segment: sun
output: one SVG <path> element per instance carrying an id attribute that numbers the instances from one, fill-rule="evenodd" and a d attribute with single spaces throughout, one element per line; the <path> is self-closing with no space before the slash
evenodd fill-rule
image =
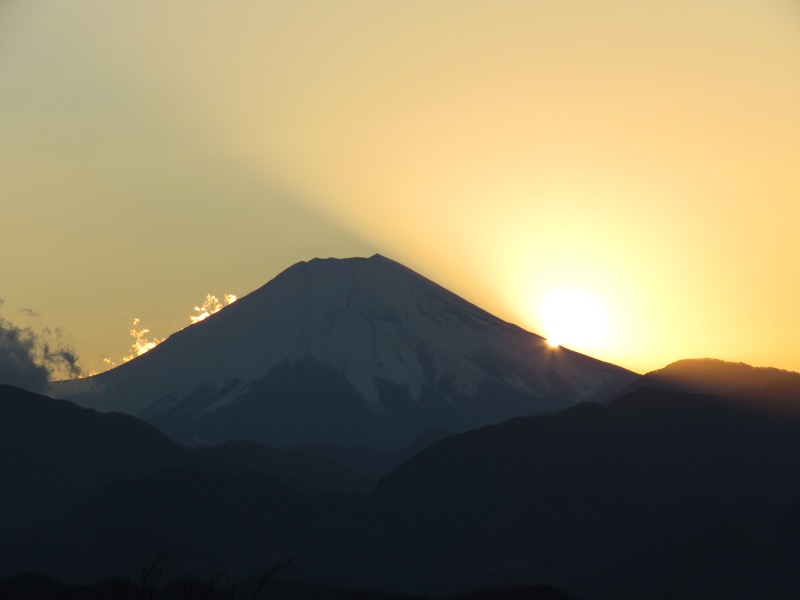
<path id="1" fill-rule="evenodd" d="M 566 346 L 574 349 L 589 350 L 603 349 L 610 336 L 610 326 L 608 314 L 603 304 L 597 297 L 582 291 L 571 289 L 552 290 L 544 296 L 541 303 L 541 315 L 547 341 L 551 347 Z"/>

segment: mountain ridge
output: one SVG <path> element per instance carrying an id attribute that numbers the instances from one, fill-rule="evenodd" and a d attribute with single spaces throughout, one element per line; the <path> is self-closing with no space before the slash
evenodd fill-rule
<path id="1" fill-rule="evenodd" d="M 279 449 L 252 442 L 232 442 L 215 446 L 188 448 L 174 443 L 154 426 L 132 416 L 119 413 L 102 413 L 81 407 L 67 400 L 58 400 L 11 386 L 0 385 L 0 535 L 16 533 L 54 517 L 86 500 L 88 496 L 115 482 L 143 477 L 163 469 L 189 465 L 216 473 L 234 476 L 251 471 L 260 473 L 301 494 L 311 497 L 333 492 L 344 493 L 363 493 L 371 487 L 377 477 L 358 475 L 341 465 L 320 455 L 288 448 Z"/>
<path id="2" fill-rule="evenodd" d="M 302 496 L 258 473 L 213 473 L 193 465 L 162 469 L 143 478 L 111 484 L 66 514 L 36 529 L 36 534 L 0 540 L 0 577 L 30 569 L 72 583 L 127 573 L 157 552 L 166 552 L 198 574 L 226 565 L 235 577 L 247 577 L 291 555 L 297 558 L 285 575 L 304 581 L 344 587 L 442 595 L 493 585 L 548 583 L 580 598 L 639 600 L 680 596 L 708 600 L 788 597 L 769 591 L 797 589 L 800 583 L 794 561 L 769 558 L 800 556 L 800 538 L 796 534 L 800 484 L 795 476 L 800 454 L 800 396 L 795 395 L 791 414 L 777 414 L 761 401 L 761 390 L 747 391 L 748 401 L 735 395 L 695 394 L 645 387 L 608 404 L 582 403 L 556 414 L 520 417 L 437 441 L 382 479 L 372 491 L 359 495 Z M 731 584 L 730 564 L 736 565 L 736 585 Z"/>

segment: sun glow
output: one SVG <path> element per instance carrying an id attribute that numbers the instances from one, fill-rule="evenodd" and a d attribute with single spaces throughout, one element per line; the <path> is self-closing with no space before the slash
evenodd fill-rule
<path id="1" fill-rule="evenodd" d="M 130 354 L 122 358 L 122 362 L 127 362 L 147 352 L 157 346 L 163 340 L 155 337 L 148 339 L 147 335 L 151 331 L 146 328 L 137 329 L 136 327 L 140 322 L 140 318 L 135 318 L 132 324 L 133 326 L 129 332 L 129 335 L 134 338 Z M 107 361 L 113 366 L 113 361 Z"/>
<path id="2" fill-rule="evenodd" d="M 609 339 L 610 335 L 609 317 L 605 308 L 598 298 L 578 290 L 558 290 L 548 293 L 542 300 L 541 311 L 547 342 L 551 347 L 568 346 L 575 349 L 588 350 L 602 349 Z"/>
<path id="3" fill-rule="evenodd" d="M 115 368 L 118 364 L 128 362 L 146 353 L 154 348 L 164 340 L 164 338 L 150 337 L 150 328 L 140 327 L 140 318 L 134 318 L 129 334 L 134 340 L 127 354 L 117 361 L 106 356 L 101 359 L 107 369 Z M 192 324 L 201 321 L 237 300 L 237 296 L 230 293 L 225 293 L 221 302 L 215 295 L 207 294 L 202 306 L 194 306 L 195 313 L 188 317 Z M 93 371 L 88 375 L 98 374 Z"/>
<path id="4" fill-rule="evenodd" d="M 237 300 L 237 295 L 226 293 L 223 297 L 224 304 L 220 302 L 218 298 L 208 293 L 202 306 L 195 306 L 194 311 L 198 314 L 190 315 L 189 318 L 193 324 L 203 320 L 221 310 L 221 309 Z"/>

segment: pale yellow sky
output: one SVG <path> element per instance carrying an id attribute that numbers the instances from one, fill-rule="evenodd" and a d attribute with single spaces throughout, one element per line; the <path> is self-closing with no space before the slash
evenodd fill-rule
<path id="1" fill-rule="evenodd" d="M 547 336 L 540 305 L 553 290 L 577 290 L 603 304 L 610 332 L 603 343 L 574 348 L 641 372 L 683 357 L 708 356 L 799 370 L 800 235 L 800 7 L 790 0 L 431 1 L 202 1 L 8 0 L 0 5 L 0 196 L 6 228 L 0 239 L 0 295 L 4 317 L 25 326 L 21 308 L 39 310 L 41 322 L 67 332 L 87 368 L 100 369 L 101 357 L 127 354 L 129 322 L 136 316 L 160 338 L 189 323 L 188 315 L 207 293 L 249 292 L 294 262 L 315 256 L 388 255 L 506 319 Z"/>

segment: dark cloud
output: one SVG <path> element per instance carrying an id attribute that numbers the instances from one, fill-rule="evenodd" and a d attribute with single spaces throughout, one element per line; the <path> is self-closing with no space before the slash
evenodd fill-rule
<path id="1" fill-rule="evenodd" d="M 35 337 L 30 330 L 22 330 L 0 318 L 0 382 L 40 392 L 46 389 L 49 378 L 49 373 L 46 367 L 35 362 Z"/>
<path id="2" fill-rule="evenodd" d="M 61 329 L 44 328 L 36 332 L 32 327 L 21 328 L 0 316 L 0 383 L 12 385 L 39 392 L 46 392 L 49 381 L 56 379 L 73 378 L 81 374 L 78 358 L 73 349 L 63 342 Z M 0 298 L 0 308 L 4 302 Z"/>

